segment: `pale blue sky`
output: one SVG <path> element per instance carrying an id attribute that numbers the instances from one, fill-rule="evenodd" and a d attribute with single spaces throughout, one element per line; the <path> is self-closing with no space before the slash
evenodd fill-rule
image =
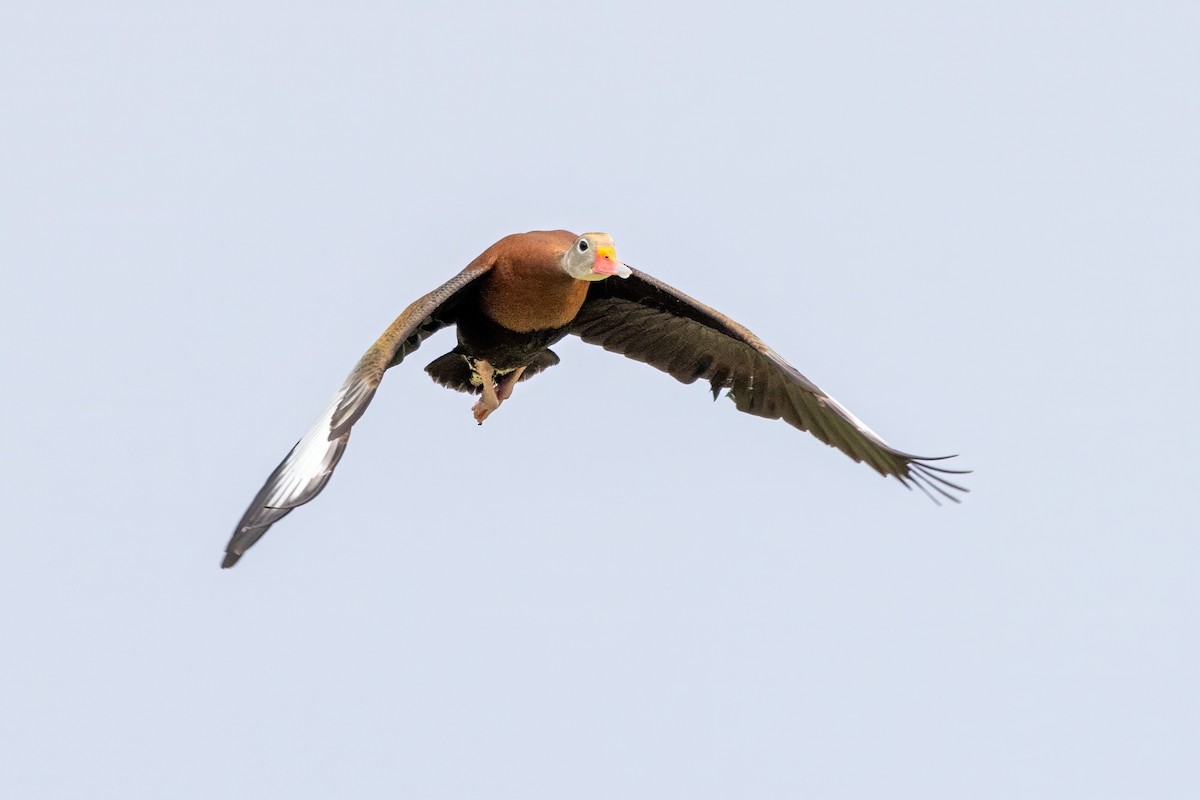
<path id="1" fill-rule="evenodd" d="M 384 3 L 7 3 L 0 7 L 0 263 L 8 306 L 0 321 L 7 440 L 0 522 L 8 570 L 0 586 L 0 795 L 5 797 L 824 798 L 1200 797 L 1197 542 L 1196 304 L 1200 205 L 1200 7 L 1193 3 L 739 3 L 708 12 L 659 3 L 404 6 Z M 232 527 L 264 479 L 392 316 L 507 232 L 551 227 L 612 232 L 622 259 L 735 316 L 896 446 L 923 453 L 961 452 L 973 492 L 961 507 L 939 508 L 785 425 L 748 417 L 650 369 L 572 340 L 558 347 L 563 365 L 528 383 L 481 429 L 470 420 L 470 398 L 434 386 L 420 368 L 452 345 L 445 333 L 388 376 L 325 494 L 281 523 L 231 572 L 217 568 Z"/>

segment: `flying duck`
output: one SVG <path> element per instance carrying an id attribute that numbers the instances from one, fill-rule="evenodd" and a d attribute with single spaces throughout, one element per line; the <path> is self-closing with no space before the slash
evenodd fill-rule
<path id="1" fill-rule="evenodd" d="M 512 234 L 495 243 L 449 281 L 409 305 L 363 355 L 315 423 L 269 477 L 240 520 L 228 545 L 222 567 L 229 568 L 277 521 L 316 496 L 326 484 L 343 453 L 353 426 L 366 410 L 386 370 L 399 364 L 432 333 L 455 324 L 458 346 L 424 368 L 437 384 L 480 396 L 471 411 L 480 425 L 511 396 L 516 385 L 560 362 L 550 346 L 572 333 L 586 342 L 654 366 L 687 385 L 701 379 L 708 381 L 715 400 L 722 388 L 740 411 L 789 423 L 911 489 L 915 485 L 937 503 L 934 494 L 959 503 L 953 492 L 969 491 L 944 476 L 967 473 L 931 464 L 953 456 L 919 457 L 895 449 L 740 324 L 662 282 L 619 261 L 610 235 L 603 233 L 576 234 L 561 230 Z"/>

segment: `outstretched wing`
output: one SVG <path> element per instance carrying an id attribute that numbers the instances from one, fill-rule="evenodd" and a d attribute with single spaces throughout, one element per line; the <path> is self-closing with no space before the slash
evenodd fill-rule
<path id="1" fill-rule="evenodd" d="M 626 280 L 610 279 L 593 283 L 571 330 L 585 341 L 658 368 L 687 385 L 701 378 L 709 381 L 715 399 L 723 387 L 740 411 L 772 419 L 781 419 L 847 454 L 857 462 L 865 462 L 884 476 L 894 476 L 909 489 L 915 485 L 937 502 L 930 489 L 955 503 L 960 501 L 951 491 L 970 491 L 943 476 L 970 472 L 948 469 L 929 463 L 953 457 L 922 457 L 896 450 L 847 410 L 798 371 L 742 325 L 643 272 L 637 270 Z"/>
<path id="2" fill-rule="evenodd" d="M 273 472 L 241 518 L 228 545 L 222 567 L 231 567 L 276 522 L 295 508 L 313 499 L 324 488 L 343 453 L 352 427 L 365 411 L 379 385 L 385 370 L 398 364 L 428 336 L 453 322 L 455 310 L 465 288 L 488 271 L 490 264 L 477 260 L 449 281 L 407 307 L 360 359 L 315 423 Z"/>

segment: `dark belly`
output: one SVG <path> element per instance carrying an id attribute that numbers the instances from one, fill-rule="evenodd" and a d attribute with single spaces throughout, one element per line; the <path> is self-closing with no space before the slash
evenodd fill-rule
<path id="1" fill-rule="evenodd" d="M 459 346 L 456 351 L 473 358 L 486 360 L 495 368 L 503 371 L 529 365 L 537 355 L 564 337 L 570 326 L 555 329 L 515 332 L 503 327 L 480 312 L 462 314 L 457 321 L 457 331 Z"/>

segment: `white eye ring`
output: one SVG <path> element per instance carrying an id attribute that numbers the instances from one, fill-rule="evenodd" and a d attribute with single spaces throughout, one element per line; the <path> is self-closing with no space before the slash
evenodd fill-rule
<path id="1" fill-rule="evenodd" d="M 588 249 L 588 241 L 581 239 L 578 244 L 578 248 L 580 252 L 586 252 Z"/>

